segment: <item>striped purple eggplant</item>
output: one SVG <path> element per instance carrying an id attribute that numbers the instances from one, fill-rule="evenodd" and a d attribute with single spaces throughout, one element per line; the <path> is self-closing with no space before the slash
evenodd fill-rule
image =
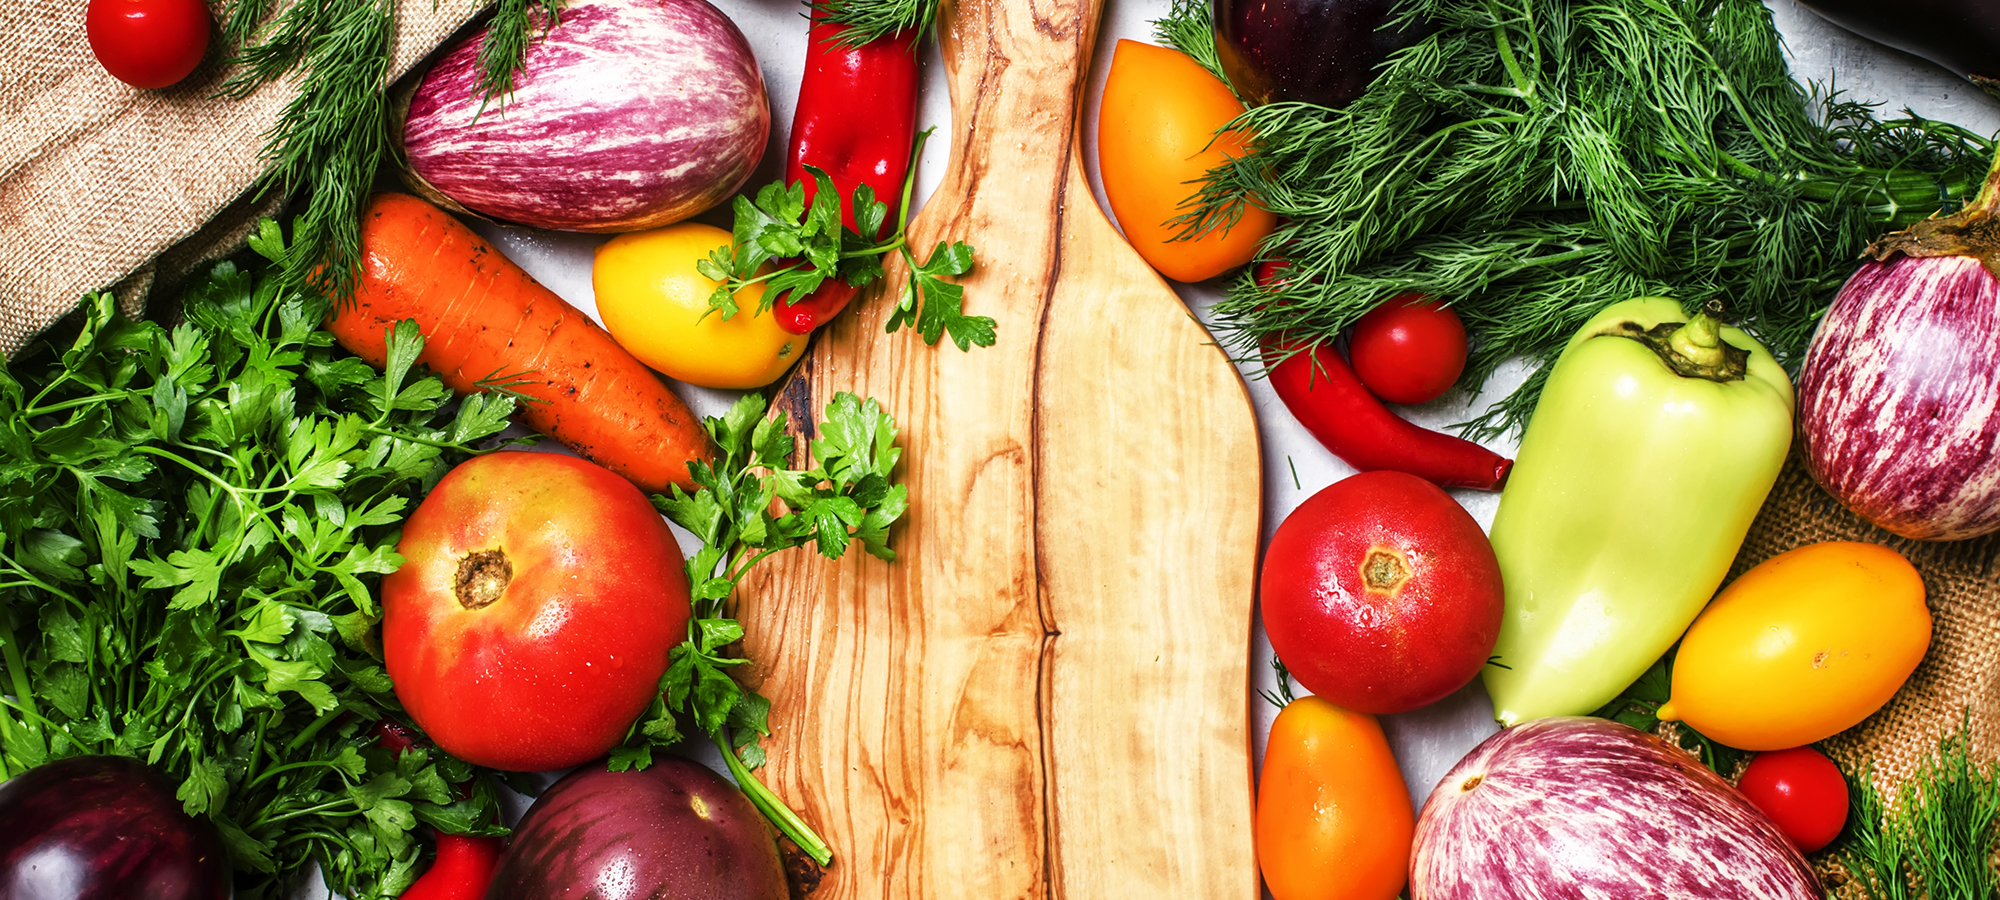
<path id="1" fill-rule="evenodd" d="M 1425 802 L 1417 823 L 1409 883 L 1414 900 L 1808 900 L 1822 897 L 1814 872 L 1773 823 L 1725 781 L 1689 755 L 1654 736 L 1616 722 L 1588 717 L 1551 717 L 1506 729 L 1482 742 L 1446 775 Z"/>
<path id="2" fill-rule="evenodd" d="M 1799 381 L 1799 416 L 1810 473 L 1836 498 L 1867 520 L 1898 534 L 1916 539 L 1957 540 L 2000 531 L 2000 245 L 1991 208 L 2000 202 L 1999 165 L 1976 203 L 1958 216 L 1928 220 L 1869 249 L 1871 256 L 1844 286 L 1818 326 Z"/>
<path id="3" fill-rule="evenodd" d="M 706 0 L 574 0 L 564 7 L 557 27 L 530 45 L 510 99 L 485 105 L 477 56 L 483 29 L 451 48 L 423 77 L 411 97 L 402 133 L 406 181 L 431 200 L 503 221 L 543 228 L 597 232 L 632 231 L 677 222 L 726 200 L 749 177 L 767 145 L 770 116 L 761 70 L 742 32 Z"/>
<path id="4" fill-rule="evenodd" d="M 188 816 L 166 777 L 136 759 L 113 756 L 82 756 L 46 763 L 0 784 L 0 897 L 84 900 L 225 900 L 231 894 L 222 847 L 211 822 Z"/>

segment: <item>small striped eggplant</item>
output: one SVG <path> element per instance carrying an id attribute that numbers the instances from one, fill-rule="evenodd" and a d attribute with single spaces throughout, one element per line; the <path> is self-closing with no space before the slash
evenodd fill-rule
<path id="1" fill-rule="evenodd" d="M 1650 900 L 1817 900 L 1822 896 L 1813 870 L 1771 821 L 1736 790 L 1689 755 L 1654 736 L 1613 721 L 1587 717 L 1553 717 L 1506 729 L 1482 742 L 1444 777 L 1425 803 L 1417 823 L 1410 882 L 1413 900 L 1552 900 L 1556 898 L 1646 898 Z"/>
<path id="2" fill-rule="evenodd" d="M 480 82 L 479 50 L 485 31 L 476 31 L 444 54 L 425 74 L 410 97 L 402 131 L 405 179 L 416 192 L 447 208 L 539 228 L 594 232 L 630 232 L 680 221 L 724 201 L 746 181 L 766 148 L 770 112 L 762 75 L 747 40 L 726 15 L 704 0 L 570 0 L 554 28 L 530 43 L 512 95 L 489 104 Z"/>
<path id="3" fill-rule="evenodd" d="M 1837 499 L 1862 517 L 1896 534 L 1923 540 L 1960 540 L 2000 531 L 2000 344 L 2000 160 L 1996 162 L 1977 200 L 1959 215 L 1928 220 L 1870 246 L 1870 257 L 1844 286 L 1822 320 L 1807 353 L 1799 386 L 1799 416 L 1810 473 Z"/>

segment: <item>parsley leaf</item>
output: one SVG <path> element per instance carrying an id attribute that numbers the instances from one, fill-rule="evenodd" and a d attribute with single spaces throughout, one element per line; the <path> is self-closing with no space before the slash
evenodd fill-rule
<path id="1" fill-rule="evenodd" d="M 652 747 L 681 739 L 677 717 L 685 716 L 716 743 L 738 783 L 778 828 L 823 865 L 832 858 L 823 840 L 753 776 L 765 755 L 756 738 L 767 732 L 768 699 L 742 687 L 728 671 L 749 662 L 734 650 L 744 633 L 740 623 L 726 615 L 725 601 L 747 571 L 770 554 L 811 544 L 824 556 L 838 559 L 856 543 L 881 560 L 895 558 L 888 546 L 889 529 L 908 507 L 907 488 L 890 480 L 901 456 L 894 419 L 875 402 L 841 392 L 831 403 L 811 445 L 810 467 L 794 470 L 789 462 L 798 447 L 782 410 L 767 418 L 765 398 L 754 394 L 743 397 L 723 416 L 704 419 L 704 427 L 719 451 L 715 464 L 690 463 L 695 492 L 675 486 L 652 502 L 671 520 L 704 541 L 686 565 L 694 606 L 686 641 L 671 650 L 669 667 L 660 684 L 661 699 L 632 727 L 623 745 L 612 753 L 614 770 L 650 765 Z"/>

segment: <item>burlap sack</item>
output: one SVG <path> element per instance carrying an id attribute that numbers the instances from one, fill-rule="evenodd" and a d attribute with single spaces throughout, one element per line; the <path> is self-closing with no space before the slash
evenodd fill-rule
<path id="1" fill-rule="evenodd" d="M 1802 545 L 1829 540 L 1861 541 L 1886 545 L 1903 554 L 1922 574 L 1933 621 L 1933 637 L 1925 658 L 1899 693 L 1873 716 L 1822 744 L 1831 757 L 1850 770 L 1869 762 L 1878 787 L 1889 797 L 1925 756 L 1934 753 L 1941 737 L 1952 733 L 1969 720 L 1971 750 L 1980 762 L 2000 756 L 2000 574 L 1995 568 L 2000 535 L 1967 541 L 1938 543 L 1909 540 L 1870 525 L 1836 501 L 1812 480 L 1796 448 L 1748 535 L 1730 573 L 1731 580 L 1762 560 Z"/>
<path id="2" fill-rule="evenodd" d="M 72 308 L 85 292 L 116 287 L 129 312 L 137 312 L 156 271 L 167 278 L 236 247 L 256 215 L 269 212 L 277 197 L 254 198 L 253 186 L 266 169 L 265 137 L 296 92 L 294 80 L 277 81 L 240 100 L 221 99 L 215 89 L 230 76 L 218 35 L 203 66 L 182 83 L 164 90 L 131 89 L 105 72 L 90 52 L 84 28 L 86 0 L 35 0 L 0 8 L 0 208 L 0 354 L 10 355 Z M 485 0 L 410 0 L 400 3 L 392 79 L 399 76 L 480 11 Z"/>

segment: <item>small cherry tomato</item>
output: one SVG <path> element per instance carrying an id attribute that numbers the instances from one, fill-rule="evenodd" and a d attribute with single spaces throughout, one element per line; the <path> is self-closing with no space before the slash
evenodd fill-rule
<path id="1" fill-rule="evenodd" d="M 1849 808 L 1848 786 L 1838 766 L 1809 746 L 1759 753 L 1747 767 L 1738 785 L 1740 791 L 1775 823 L 1802 853 L 1812 853 L 1830 844 L 1844 826 Z"/>
<path id="2" fill-rule="evenodd" d="M 1449 389 L 1462 374 L 1468 355 L 1468 342 L 1463 324 L 1454 311 L 1422 295 L 1405 294 L 1389 299 L 1363 315 L 1354 328 L 1350 343 L 1350 361 L 1358 377 L 1379 399 L 1396 404 L 1420 404 L 1435 399 Z"/>
<path id="3" fill-rule="evenodd" d="M 175 84 L 191 73 L 205 57 L 212 25 L 207 5 L 201 0 L 89 0 L 85 18 L 86 36 L 95 56 L 110 74 L 131 86 L 142 88 L 162 88 Z"/>
<path id="4" fill-rule="evenodd" d="M 1314 695 L 1287 704 L 1272 724 L 1259 783 L 1254 832 L 1259 867 L 1274 900 L 1393 900 L 1405 885 L 1414 831 L 1414 814 L 1405 783 L 1376 717 L 1344 709 Z"/>
<path id="5" fill-rule="evenodd" d="M 1250 261 L 1260 240 L 1274 229 L 1275 217 L 1266 210 L 1247 206 L 1235 224 L 1191 240 L 1173 240 L 1181 228 L 1168 222 L 1188 211 L 1182 204 L 1195 196 L 1208 171 L 1232 156 L 1244 156 L 1246 141 L 1237 132 L 1215 133 L 1244 110 L 1226 85 L 1180 51 L 1122 39 L 1115 48 L 1100 107 L 1098 143 L 1100 174 L 1107 200 L 1128 242 L 1161 275 L 1187 283 L 1211 278 Z"/>
<path id="6" fill-rule="evenodd" d="M 799 360 L 809 338 L 785 330 L 774 310 L 757 311 L 764 294 L 763 282 L 741 289 L 734 295 L 739 311 L 727 318 L 709 308 L 708 299 L 720 284 L 701 274 L 695 266 L 713 250 L 730 244 L 731 234 L 715 227 L 689 221 L 661 228 L 619 235 L 596 250 L 592 273 L 597 310 L 602 323 L 617 342 L 648 366 L 679 381 L 710 388 L 748 389 L 770 384 Z"/>

